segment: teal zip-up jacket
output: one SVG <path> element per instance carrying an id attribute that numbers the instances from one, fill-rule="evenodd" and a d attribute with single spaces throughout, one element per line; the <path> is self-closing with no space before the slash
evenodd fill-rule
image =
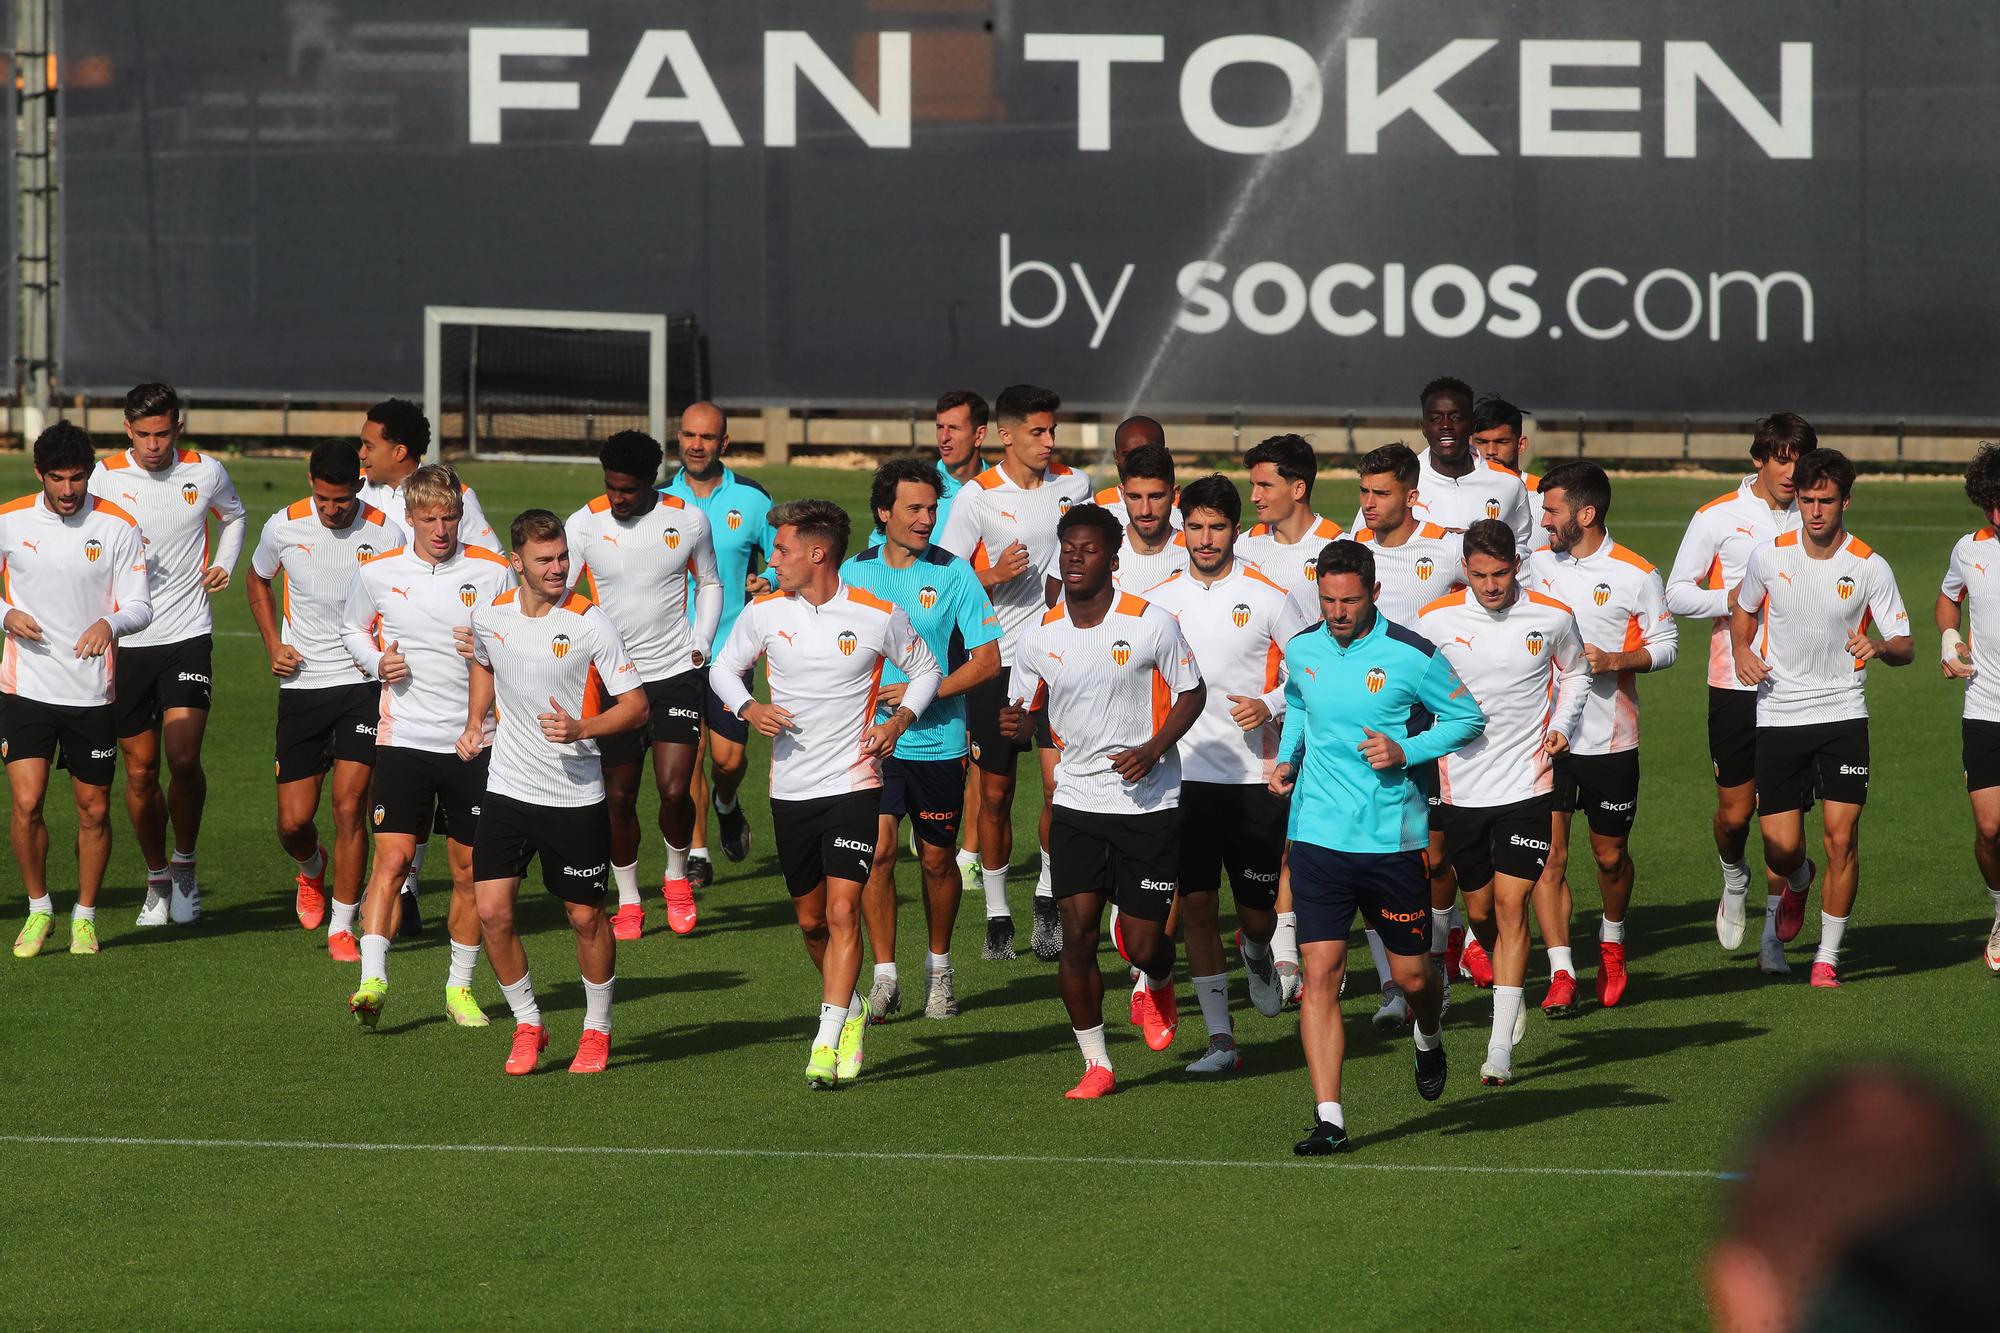
<path id="1" fill-rule="evenodd" d="M 1286 710 L 1277 759 L 1292 765 L 1296 780 L 1290 821 L 1291 839 L 1349 853 L 1387 853 L 1420 849 L 1428 845 L 1428 801 L 1407 770 L 1459 749 L 1483 732 L 1485 715 L 1444 655 L 1426 638 L 1377 614 L 1370 630 L 1343 648 L 1323 623 L 1296 635 L 1285 644 Z M 1366 727 L 1402 745 L 1407 767 L 1376 771 L 1359 753 Z"/>

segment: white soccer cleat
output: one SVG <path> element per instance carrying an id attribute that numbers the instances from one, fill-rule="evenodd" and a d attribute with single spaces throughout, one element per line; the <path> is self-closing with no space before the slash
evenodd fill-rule
<path id="1" fill-rule="evenodd" d="M 1276 964 L 1275 970 L 1278 978 L 1283 1005 L 1292 1006 L 1298 1003 L 1303 984 L 1298 962 L 1281 961 Z"/>
<path id="2" fill-rule="evenodd" d="M 1747 892 L 1735 893 L 1725 891 L 1719 902 L 1715 920 L 1717 937 L 1720 945 L 1725 951 L 1734 952 L 1741 946 L 1745 933 Z"/>
<path id="3" fill-rule="evenodd" d="M 1244 963 L 1249 997 L 1255 1009 L 1264 1017 L 1277 1017 L 1282 1010 L 1284 997 L 1274 958 L 1267 947 L 1261 959 L 1253 959 L 1242 950 L 1243 938 L 1239 930 L 1237 937 L 1237 946 Z"/>
<path id="4" fill-rule="evenodd" d="M 172 922 L 178 925 L 192 924 L 199 919 L 201 912 L 201 896 L 199 887 L 190 875 L 185 890 L 178 881 L 172 889 L 169 904 L 169 915 Z"/>
<path id="5" fill-rule="evenodd" d="M 149 883 L 144 902 L 135 921 L 135 926 L 142 928 L 163 927 L 169 923 L 169 895 L 157 891 Z"/>
<path id="6" fill-rule="evenodd" d="M 1480 1073 L 1480 1081 L 1483 1086 L 1505 1086 L 1513 1081 L 1514 1075 L 1511 1060 L 1511 1052 L 1504 1052 L 1489 1048 L 1486 1059 L 1483 1063 Z"/>
<path id="7" fill-rule="evenodd" d="M 1990 972 L 2000 975 L 2000 916 L 1996 916 L 1987 944 L 1984 955 L 1986 964 Z"/>
<path id="8" fill-rule="evenodd" d="M 1782 942 L 1767 938 L 1761 942 L 1758 960 L 1758 970 L 1765 975 L 1777 977 L 1788 976 L 1792 970 L 1785 957 Z"/>
<path id="9" fill-rule="evenodd" d="M 1376 1031 L 1387 1032 L 1397 1031 L 1411 1021 L 1411 1015 L 1405 994 L 1391 981 L 1383 986 L 1381 1004 L 1371 1019 Z"/>

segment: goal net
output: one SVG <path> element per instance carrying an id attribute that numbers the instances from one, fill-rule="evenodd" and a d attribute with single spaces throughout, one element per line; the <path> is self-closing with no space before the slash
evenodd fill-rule
<path id="1" fill-rule="evenodd" d="M 500 460 L 577 461 L 592 458 L 606 437 L 625 429 L 641 429 L 667 445 L 669 319 L 666 315 L 464 307 L 425 308 L 425 408 L 441 455 Z"/>

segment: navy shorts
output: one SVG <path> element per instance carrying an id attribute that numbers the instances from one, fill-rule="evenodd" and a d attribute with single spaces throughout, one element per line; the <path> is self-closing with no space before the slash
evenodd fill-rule
<path id="1" fill-rule="evenodd" d="M 703 720 L 710 732 L 719 737 L 741 744 L 747 743 L 751 731 L 748 722 L 728 710 L 709 687 L 707 670 L 701 670 Z M 746 689 L 752 689 L 752 671 L 745 671 L 741 678 Z"/>
<path id="2" fill-rule="evenodd" d="M 881 814 L 898 819 L 909 817 L 920 843 L 947 848 L 955 845 L 962 815 L 967 762 L 964 758 L 937 760 L 909 760 L 892 756 L 882 764 Z"/>
<path id="3" fill-rule="evenodd" d="M 1406 957 L 1426 954 L 1430 947 L 1430 884 L 1424 853 L 1419 850 L 1378 853 L 1348 853 L 1295 840 L 1289 854 L 1290 879 L 1299 943 L 1346 941 L 1358 910 L 1389 952 Z"/>

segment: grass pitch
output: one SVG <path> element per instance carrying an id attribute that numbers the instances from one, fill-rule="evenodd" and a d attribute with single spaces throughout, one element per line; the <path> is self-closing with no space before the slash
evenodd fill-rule
<path id="1" fill-rule="evenodd" d="M 361 1033 L 344 1009 L 356 976 L 296 926 L 268 777 L 276 693 L 237 584 L 218 598 L 217 704 L 208 735 L 209 815 L 200 845 L 205 915 L 193 929 L 134 930 L 144 877 L 120 804 L 97 958 L 67 956 L 62 921 L 44 958 L 3 962 L 7 1126 L 0 1246 L 11 1258 L 10 1325 L 655 1326 L 1262 1324 L 1697 1327 L 1705 1322 L 1696 1273 L 1735 1143 L 1776 1093 L 1802 1074 L 1854 1056 L 1883 1055 L 1933 1071 L 1987 1107 L 2000 1095 L 1982 1010 L 2000 986 L 1978 961 L 1989 906 L 1972 863 L 1958 755 L 1958 689 L 1939 677 L 1929 611 L 1951 542 L 1976 522 L 1955 483 L 1861 481 L 1849 520 L 1895 567 L 1920 640 L 1915 666 L 1871 671 L 1875 781 L 1864 827 L 1862 887 L 1837 994 L 1806 987 L 1812 915 L 1782 984 L 1755 973 L 1756 916 L 1736 957 L 1716 946 L 1703 672 L 1706 626 L 1684 622 L 1680 664 L 1643 682 L 1646 746 L 1626 1004 L 1556 1024 L 1533 1012 L 1512 1088 L 1478 1088 L 1490 999 L 1461 984 L 1445 1031 L 1454 1077 L 1439 1104 L 1415 1096 L 1408 1040 L 1375 1037 L 1365 951 L 1350 989 L 1347 1111 L 1358 1153 L 1304 1164 L 1289 1155 L 1310 1108 L 1293 1015 L 1261 1019 L 1234 980 L 1242 1075 L 1199 1083 L 1180 1071 L 1204 1043 L 1191 993 L 1177 1049 L 1151 1054 L 1107 999 L 1120 1092 L 1100 1104 L 1063 1102 L 1079 1065 L 1048 964 L 980 962 L 980 910 L 969 902 L 954 947 L 963 1017 L 945 1024 L 907 1016 L 871 1031 L 867 1074 L 835 1096 L 809 1096 L 801 1074 L 819 997 L 774 862 L 759 742 L 744 795 L 758 841 L 743 866 L 720 862 L 695 935 L 673 938 L 651 893 L 647 937 L 621 949 L 611 1072 L 587 1081 L 562 1072 L 581 1024 L 582 992 L 561 911 L 527 881 L 522 925 L 554 1043 L 537 1078 L 500 1075 L 511 1023 L 484 964 L 475 987 L 495 1026 L 460 1030 L 443 1019 L 442 858 L 428 872 L 429 935 L 391 954 L 391 999 L 379 1033 Z M 1671 477 L 1618 481 L 1614 532 L 1665 570 L 1689 513 L 1728 483 Z M 497 523 L 533 503 L 565 512 L 598 490 L 594 468 L 475 464 L 466 471 Z M 302 462 L 232 463 L 254 525 L 306 490 Z M 758 474 L 779 498 L 822 494 L 863 512 L 866 474 L 795 467 Z M 1023 765 L 1013 901 L 1025 937 L 1035 839 L 1032 765 Z M 52 791 L 52 880 L 61 912 L 74 900 L 67 793 Z M 921 977 L 923 935 L 906 860 L 900 962 L 907 979 Z M 1578 950 L 1588 990 L 1595 891 L 1576 885 Z M 14 495 L 34 485 L 18 456 L 0 468 Z M 1322 482 L 1329 513 L 1352 511 L 1339 477 Z M 661 851 L 647 839 L 640 882 L 657 883 Z"/>

